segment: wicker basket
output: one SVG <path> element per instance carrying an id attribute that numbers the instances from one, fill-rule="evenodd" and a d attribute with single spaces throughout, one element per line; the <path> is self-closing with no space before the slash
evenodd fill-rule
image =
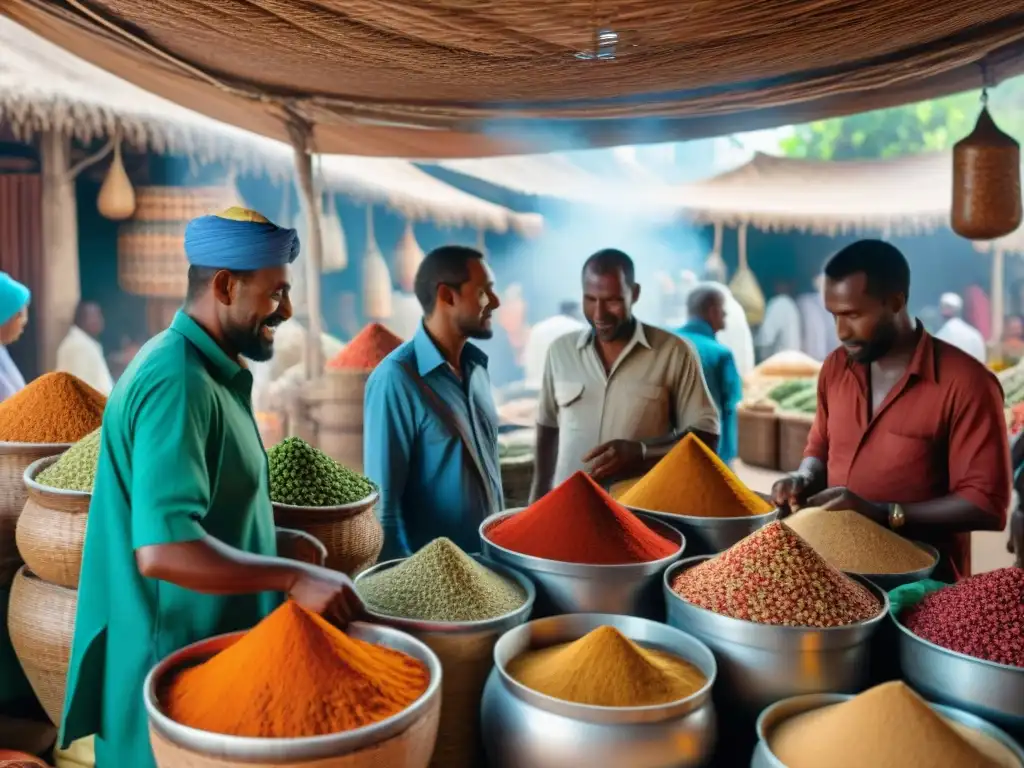
<path id="1" fill-rule="evenodd" d="M 327 507 L 303 507 L 274 503 L 275 524 L 280 527 L 295 529 L 308 533 L 324 544 L 328 553 L 326 566 L 353 577 L 375 563 L 383 547 L 384 539 L 383 529 L 374 512 L 374 507 L 379 497 L 376 491 L 364 500 L 343 506 Z"/>
<path id="2" fill-rule="evenodd" d="M 781 414 L 778 419 L 779 427 L 779 469 L 784 472 L 796 471 L 802 461 L 811 428 L 814 420 L 813 416 L 801 414 Z"/>
<path id="3" fill-rule="evenodd" d="M 37 475 L 60 458 L 52 456 L 35 461 L 25 470 L 24 479 L 28 497 L 17 523 L 16 540 L 19 553 L 31 572 L 41 580 L 72 589 L 77 589 L 81 567 L 87 518 L 91 496 L 88 492 L 70 491 L 47 487 L 34 482 Z"/>
<path id="4" fill-rule="evenodd" d="M 773 411 L 742 408 L 738 412 L 738 457 L 746 465 L 773 470 L 780 469 L 780 428 L 778 415 Z"/>
<path id="5" fill-rule="evenodd" d="M 52 722 L 59 727 L 63 708 L 66 679 L 69 664 L 77 603 L 77 592 L 39 579 L 24 567 L 17 572 L 12 584 L 8 615 L 8 626 L 14 650 L 37 697 Z"/>
<path id="6" fill-rule="evenodd" d="M 308 385 L 302 397 L 305 416 L 314 425 L 317 447 L 340 463 L 358 472 L 363 470 L 364 394 L 370 371 L 332 370 Z"/>
<path id="7" fill-rule="evenodd" d="M 0 443 L 0 587 L 9 585 L 21 562 L 16 543 L 16 526 L 27 499 L 27 492 L 24 482 L 24 474 L 27 467 L 38 459 L 63 453 L 69 448 L 69 444 Z"/>
<path id="8" fill-rule="evenodd" d="M 238 204 L 233 198 L 233 190 L 226 186 L 191 187 L 146 186 L 136 189 L 136 209 L 132 220 L 139 222 L 186 222 L 197 217 L 215 213 L 231 205 Z"/>
<path id="9" fill-rule="evenodd" d="M 154 298 L 181 298 L 186 294 L 188 265 L 184 252 L 184 240 L 185 222 L 163 223 L 148 223 L 126 222 L 120 226 L 118 236 L 118 276 L 120 287 L 128 293 Z"/>
<path id="10" fill-rule="evenodd" d="M 511 457 L 500 461 L 500 468 L 504 501 L 506 509 L 528 506 L 535 464 L 533 455 L 528 454 Z"/>

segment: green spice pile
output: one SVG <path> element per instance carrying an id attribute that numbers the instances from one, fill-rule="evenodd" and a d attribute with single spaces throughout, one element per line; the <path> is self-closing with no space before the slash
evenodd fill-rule
<path id="1" fill-rule="evenodd" d="M 398 617 L 428 621 L 461 622 L 486 620 L 507 614 L 521 607 L 527 598 L 520 586 L 477 563 L 447 538 L 438 538 L 398 565 L 359 580 L 358 591 L 369 607 L 376 612 Z"/>
<path id="2" fill-rule="evenodd" d="M 71 447 L 57 460 L 37 475 L 35 481 L 42 485 L 62 490 L 92 492 L 99 457 L 101 429 L 97 428 Z"/>
<path id="3" fill-rule="evenodd" d="M 690 603 L 729 617 L 765 624 L 824 628 L 842 626 L 870 619 L 879 614 L 882 605 L 870 591 L 827 563 L 815 550 L 782 522 L 774 522 L 752 534 L 721 554 L 678 575 L 672 585 L 675 592 Z"/>
<path id="4" fill-rule="evenodd" d="M 297 506 L 316 507 L 340 506 L 364 500 L 376 490 L 371 481 L 364 476 L 345 467 L 324 453 L 296 437 L 290 437 L 268 450 L 270 495 L 273 502 Z"/>

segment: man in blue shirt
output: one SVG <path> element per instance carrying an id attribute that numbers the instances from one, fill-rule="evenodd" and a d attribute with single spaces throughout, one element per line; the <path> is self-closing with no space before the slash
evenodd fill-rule
<path id="1" fill-rule="evenodd" d="M 724 328 L 726 315 L 724 295 L 714 286 L 705 284 L 695 287 L 687 297 L 688 322 L 679 330 L 680 335 L 692 343 L 699 355 L 706 383 L 720 415 L 721 433 L 718 445 L 718 453 L 723 462 L 730 463 L 737 455 L 737 435 L 738 429 L 737 408 L 742 396 L 742 384 L 732 353 L 727 347 L 716 340 L 715 334 Z"/>
<path id="2" fill-rule="evenodd" d="M 478 526 L 485 517 L 503 508 L 497 441 L 498 423 L 485 354 L 467 340 L 492 338 L 491 316 L 501 303 L 494 291 L 494 276 L 478 250 L 460 246 L 444 246 L 427 254 L 415 276 L 415 292 L 425 317 L 416 334 L 381 362 L 369 378 L 365 392 L 364 425 L 364 471 L 380 488 L 378 511 L 386 537 L 381 559 L 407 556 L 438 536 L 446 536 L 468 552 L 479 551 Z"/>

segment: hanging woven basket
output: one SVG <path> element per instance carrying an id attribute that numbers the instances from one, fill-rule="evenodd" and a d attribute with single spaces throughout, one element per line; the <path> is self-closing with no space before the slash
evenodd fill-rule
<path id="1" fill-rule="evenodd" d="M 1020 164 L 1020 146 L 1014 139 L 999 129 L 993 120 L 987 108 L 983 107 L 973 131 L 953 147 L 953 199 L 951 216 L 952 228 L 960 236 L 973 240 L 992 240 L 1012 233 L 1020 226 L 1022 219 Z"/>
<path id="2" fill-rule="evenodd" d="M 375 239 L 373 228 L 373 220 L 372 207 L 367 207 L 367 242 L 363 265 L 363 303 L 364 315 L 371 320 L 386 320 L 392 315 L 392 296 L 393 288 L 390 274 L 385 260 Z"/>
<path id="3" fill-rule="evenodd" d="M 415 237 L 412 222 L 408 221 L 396 252 L 396 264 L 398 272 L 398 281 L 401 289 L 407 293 L 413 293 L 416 273 L 425 255 L 423 250 L 419 245 Z"/>
<path id="4" fill-rule="evenodd" d="M 326 273 L 343 271 L 348 265 L 348 256 L 346 240 L 341 220 L 338 214 L 333 195 L 327 194 L 324 198 L 321 207 L 320 223 L 322 256 L 321 267 L 321 272 Z"/>
<path id="5" fill-rule="evenodd" d="M 134 213 L 136 209 L 136 195 L 123 163 L 120 137 L 116 137 L 115 141 L 112 161 L 98 195 L 97 206 L 101 215 L 110 220 L 119 221 L 129 219 Z"/>
<path id="6" fill-rule="evenodd" d="M 739 268 L 728 285 L 738 303 L 742 306 L 748 322 L 752 326 L 760 325 L 763 321 L 766 305 L 764 294 L 753 272 L 748 266 L 747 255 L 747 234 L 746 225 L 742 225 L 738 231 L 739 245 Z"/>

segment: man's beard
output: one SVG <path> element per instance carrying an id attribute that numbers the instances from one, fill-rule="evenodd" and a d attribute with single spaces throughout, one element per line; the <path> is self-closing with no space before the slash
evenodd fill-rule
<path id="1" fill-rule="evenodd" d="M 460 320 L 459 325 L 459 332 L 466 338 L 480 340 L 487 340 L 493 338 L 494 334 L 493 328 L 485 325 L 485 319 L 474 318 L 470 321 Z"/>
<path id="2" fill-rule="evenodd" d="M 869 340 L 853 340 L 852 342 L 861 345 L 859 351 L 851 352 L 847 347 L 847 354 L 856 362 L 863 364 L 870 364 L 882 358 L 891 351 L 897 336 L 897 331 L 895 323 L 879 326 L 873 338 Z M 851 342 L 843 342 L 847 344 Z"/>
<path id="3" fill-rule="evenodd" d="M 273 356 L 273 339 L 267 340 L 261 332 L 264 327 L 276 328 L 284 319 L 276 315 L 272 315 L 264 320 L 254 331 L 247 328 L 235 328 L 225 330 L 225 341 L 242 356 L 255 362 L 264 362 L 270 360 Z"/>
<path id="4" fill-rule="evenodd" d="M 634 319 L 631 317 L 630 319 L 617 322 L 610 328 L 601 328 L 597 322 L 588 318 L 589 323 L 595 336 L 604 342 L 612 342 L 621 341 L 629 338 L 632 334 L 634 330 Z"/>

